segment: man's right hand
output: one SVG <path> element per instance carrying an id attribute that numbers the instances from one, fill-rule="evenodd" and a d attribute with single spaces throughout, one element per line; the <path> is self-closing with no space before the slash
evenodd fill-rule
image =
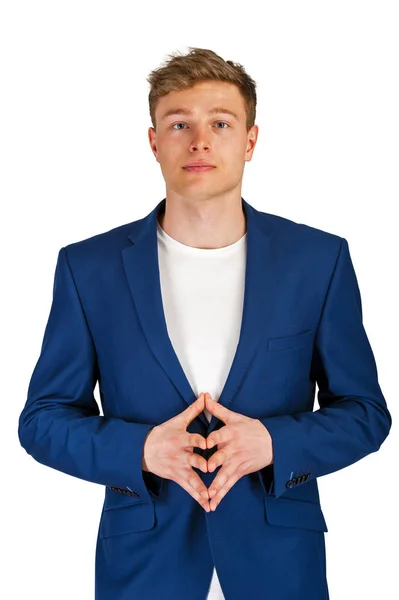
<path id="1" fill-rule="evenodd" d="M 187 426 L 205 409 L 205 399 L 202 392 L 197 400 L 181 413 L 167 421 L 151 429 L 144 441 L 142 466 L 143 470 L 151 472 L 161 477 L 175 481 L 189 493 L 208 512 L 210 511 L 208 490 L 204 483 L 199 476 L 191 467 L 196 467 L 207 473 L 207 459 L 192 451 L 194 447 L 207 449 L 206 439 L 199 434 L 186 432 Z"/>

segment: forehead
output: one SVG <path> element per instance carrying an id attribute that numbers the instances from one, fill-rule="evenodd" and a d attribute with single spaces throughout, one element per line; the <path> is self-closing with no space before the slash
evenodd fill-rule
<path id="1" fill-rule="evenodd" d="M 230 111 L 240 119 L 245 115 L 245 108 L 243 99 L 237 85 L 225 82 L 205 81 L 197 83 L 193 86 L 187 89 L 178 91 L 174 91 L 160 98 L 157 104 L 156 113 L 159 120 L 164 119 L 173 114 L 188 114 L 190 111 L 192 115 L 201 112 L 217 112 L 213 109 L 226 109 Z"/>

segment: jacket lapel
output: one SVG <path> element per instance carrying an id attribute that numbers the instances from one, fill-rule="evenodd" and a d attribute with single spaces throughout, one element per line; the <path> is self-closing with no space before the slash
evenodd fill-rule
<path id="1" fill-rule="evenodd" d="M 157 236 L 157 217 L 165 208 L 165 197 L 148 216 L 135 222 L 128 235 L 132 245 L 122 250 L 123 261 L 129 286 L 146 339 L 159 363 L 182 397 L 189 406 L 197 397 L 192 389 L 175 352 L 168 334 L 162 301 L 159 270 Z M 224 406 L 229 407 L 244 377 L 273 314 L 273 298 L 275 298 L 275 274 L 273 270 L 271 240 L 271 225 L 266 215 L 262 215 L 242 198 L 242 205 L 247 222 L 247 250 L 243 312 L 239 340 L 234 358 L 226 381 L 218 401 Z M 198 417 L 210 434 L 219 420 L 213 415 L 209 424 L 203 412 Z"/>

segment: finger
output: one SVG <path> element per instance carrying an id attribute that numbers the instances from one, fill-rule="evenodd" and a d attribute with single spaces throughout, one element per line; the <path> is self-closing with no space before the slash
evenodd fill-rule
<path id="1" fill-rule="evenodd" d="M 207 446 L 208 449 L 213 447 L 224 442 L 227 442 L 228 440 L 222 430 L 226 430 L 226 427 L 222 427 L 221 429 L 213 432 L 206 438 Z"/>
<path id="2" fill-rule="evenodd" d="M 214 498 L 215 496 L 223 486 L 231 477 L 231 475 L 228 475 L 226 465 L 218 473 L 212 482 L 208 490 L 208 494 L 210 499 Z"/>
<path id="3" fill-rule="evenodd" d="M 243 475 L 249 472 L 246 463 L 241 463 L 237 466 L 237 461 L 231 462 L 228 464 L 226 463 L 218 473 L 208 490 L 209 498 L 217 501 L 211 506 L 212 511 L 224 496 Z"/>
<path id="4" fill-rule="evenodd" d="M 227 455 L 225 451 L 223 450 L 218 450 L 218 451 L 214 453 L 207 463 L 208 472 L 213 472 L 216 468 L 224 463 L 226 463 L 227 459 Z"/>
<path id="5" fill-rule="evenodd" d="M 206 438 L 207 444 L 208 449 L 221 444 L 229 442 L 233 439 L 234 429 L 225 425 L 218 430 L 213 432 Z"/>
<path id="6" fill-rule="evenodd" d="M 207 394 L 205 397 L 205 406 L 210 413 L 218 418 L 227 424 L 230 423 L 236 414 L 222 405 L 218 402 L 214 400 Z"/>
<path id="7" fill-rule="evenodd" d="M 211 448 L 215 446 L 219 443 L 218 438 L 217 432 L 210 434 L 206 439 L 207 449 Z"/>
<path id="8" fill-rule="evenodd" d="M 209 488 L 208 492 L 210 498 L 214 497 L 217 492 L 223 487 L 232 479 L 236 477 L 238 481 L 241 475 L 240 471 L 237 467 L 236 461 L 231 461 L 224 464 L 217 474 Z"/>
<path id="9" fill-rule="evenodd" d="M 200 493 L 183 479 L 182 479 L 178 481 L 179 485 L 189 493 L 208 513 L 210 511 L 209 500 L 208 498 L 205 499 Z"/>
<path id="10" fill-rule="evenodd" d="M 219 488 L 216 494 L 210 492 L 213 488 L 213 483 L 209 491 L 210 499 L 210 507 L 212 511 L 214 511 L 223 498 L 238 480 L 239 478 L 236 473 L 235 475 L 226 481 L 226 483 Z"/>
<path id="11" fill-rule="evenodd" d="M 202 449 L 206 449 L 207 447 L 207 443 L 205 438 L 199 434 L 189 433 L 188 432 L 187 437 L 186 447 L 198 447 Z"/>
<path id="12" fill-rule="evenodd" d="M 208 490 L 204 483 L 199 476 L 191 467 L 187 467 L 186 472 L 186 480 L 189 485 L 204 499 L 208 499 Z"/>
<path id="13" fill-rule="evenodd" d="M 209 504 L 208 493 L 207 489 L 205 485 L 196 473 L 189 466 L 188 470 L 183 471 L 183 476 L 179 476 L 175 481 L 184 489 L 208 512 L 210 511 Z"/>
<path id="14" fill-rule="evenodd" d="M 241 477 L 240 470 L 237 470 L 236 465 L 230 464 L 230 465 L 222 467 L 209 488 L 208 492 L 210 500 L 215 501 L 211 505 L 211 509 L 215 508 L 222 498 L 233 486 Z"/>
<path id="15" fill-rule="evenodd" d="M 208 467 L 206 459 L 195 453 L 188 452 L 187 455 L 187 463 L 193 467 L 195 467 L 201 470 L 206 473 L 207 471 L 208 473 Z"/>

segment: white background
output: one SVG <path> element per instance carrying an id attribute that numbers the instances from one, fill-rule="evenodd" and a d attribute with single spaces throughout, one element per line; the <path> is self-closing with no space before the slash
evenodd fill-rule
<path id="1" fill-rule="evenodd" d="M 259 137 L 252 162 L 246 163 L 242 196 L 258 210 L 277 214 L 347 238 L 362 295 L 363 321 L 376 359 L 380 384 L 395 423 L 380 450 L 344 470 L 318 479 L 322 506 L 329 530 L 326 535 L 328 580 L 331 600 L 398 599 L 397 439 L 398 363 L 398 223 L 397 219 L 399 132 L 398 107 L 398 4 L 393 1 L 294 1 L 232 4 L 225 2 L 168 2 L 164 4 L 81 0 L 77 1 L 2 2 L 0 15 L 1 225 L 2 326 L 1 549 L 3 558 L 0 596 L 8 600 L 23 598 L 57 600 L 94 598 L 94 558 L 96 537 L 105 488 L 67 475 L 35 462 L 18 443 L 17 421 L 26 399 L 29 380 L 38 356 L 51 302 L 54 271 L 59 248 L 147 215 L 164 196 L 164 179 L 148 143 L 149 112 L 147 75 L 173 52 L 201 46 L 242 64 L 257 83 Z"/>

